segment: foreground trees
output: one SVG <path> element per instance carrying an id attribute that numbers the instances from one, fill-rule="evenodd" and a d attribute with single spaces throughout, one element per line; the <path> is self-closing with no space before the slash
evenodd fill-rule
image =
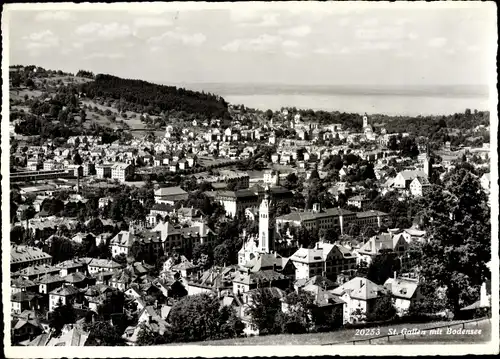
<path id="1" fill-rule="evenodd" d="M 482 190 L 478 178 L 464 168 L 453 172 L 443 186 L 434 186 L 431 192 L 426 197 L 426 204 L 423 216 L 430 241 L 422 246 L 421 273 L 426 283 L 431 283 L 436 287 L 440 287 L 444 289 L 448 308 L 456 314 L 461 308 L 474 302 L 479 298 L 480 287 L 484 280 L 491 276 L 486 264 L 491 260 L 491 234 L 490 211 L 486 196 Z"/>

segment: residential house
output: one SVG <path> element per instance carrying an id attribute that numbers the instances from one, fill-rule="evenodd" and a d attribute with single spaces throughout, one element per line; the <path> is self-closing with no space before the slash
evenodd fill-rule
<path id="1" fill-rule="evenodd" d="M 344 306 L 344 323 L 352 323 L 362 321 L 364 317 L 372 312 L 379 299 L 383 297 L 387 293 L 386 289 L 365 278 L 357 277 L 330 291 L 330 292 L 346 303 Z"/>
<path id="2" fill-rule="evenodd" d="M 384 286 L 388 291 L 393 299 L 393 302 L 399 316 L 404 315 L 408 310 L 411 304 L 421 299 L 422 297 L 418 280 L 414 279 L 404 278 L 388 278 L 384 284 Z"/>

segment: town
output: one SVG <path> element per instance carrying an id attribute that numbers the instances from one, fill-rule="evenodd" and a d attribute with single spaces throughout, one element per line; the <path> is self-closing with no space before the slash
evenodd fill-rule
<path id="1" fill-rule="evenodd" d="M 287 333 L 295 334 L 336 331 L 363 324 L 400 322 L 417 319 L 426 321 L 487 316 L 491 303 L 491 261 L 489 112 L 470 109 L 448 116 L 409 117 L 317 111 L 305 109 L 258 110 L 227 103 L 219 96 L 80 71 L 76 75 L 34 66 L 10 66 L 10 218 L 11 336 L 14 346 L 155 345 Z"/>

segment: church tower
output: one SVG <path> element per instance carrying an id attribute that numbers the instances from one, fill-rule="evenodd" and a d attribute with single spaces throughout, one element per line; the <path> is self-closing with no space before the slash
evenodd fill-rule
<path id="1" fill-rule="evenodd" d="M 429 149 L 428 144 L 426 148 L 426 153 L 425 158 L 423 161 L 423 170 L 427 177 L 428 178 L 430 177 L 431 167 L 430 160 Z"/>
<path id="2" fill-rule="evenodd" d="M 270 253 L 272 244 L 272 240 L 271 235 L 269 228 L 269 223 L 270 207 L 271 203 L 270 198 L 270 194 L 269 186 L 267 186 L 265 194 L 259 208 L 259 240 L 258 251 L 262 253 Z"/>
<path id="3" fill-rule="evenodd" d="M 368 126 L 368 118 L 366 112 L 365 115 L 363 117 L 363 128 L 369 127 Z"/>

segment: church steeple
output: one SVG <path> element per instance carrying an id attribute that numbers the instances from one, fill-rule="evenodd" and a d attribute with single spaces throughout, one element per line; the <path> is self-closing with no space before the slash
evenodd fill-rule
<path id="1" fill-rule="evenodd" d="M 264 197 L 260 205 L 259 210 L 259 252 L 264 253 L 270 253 L 272 244 L 272 237 L 269 228 L 269 223 L 270 207 L 271 203 L 269 186 L 266 186 Z"/>

